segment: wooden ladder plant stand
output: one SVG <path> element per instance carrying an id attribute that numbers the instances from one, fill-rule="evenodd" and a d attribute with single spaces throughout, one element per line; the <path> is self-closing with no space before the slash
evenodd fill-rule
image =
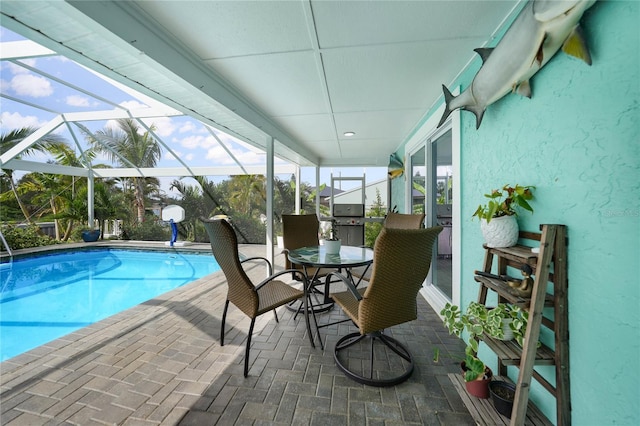
<path id="1" fill-rule="evenodd" d="M 490 248 L 485 245 L 485 257 L 483 271 L 490 274 L 494 258 L 497 258 L 497 276 L 507 275 L 507 268 L 511 267 L 520 270 L 524 263 L 532 268 L 535 277 L 530 297 L 524 297 L 516 292 L 502 279 L 476 275 L 475 280 L 480 284 L 478 302 L 485 305 L 489 289 L 498 293 L 498 301 L 517 305 L 529 312 L 528 324 L 522 349 L 515 341 L 503 341 L 484 336 L 483 340 L 497 355 L 500 375 L 506 377 L 506 370 L 509 365 L 518 367 L 515 398 L 510 425 L 541 424 L 537 411 L 533 424 L 527 417 L 531 379 L 535 379 L 555 397 L 557 414 L 556 422 L 557 426 L 569 426 L 571 422 L 571 407 L 569 373 L 568 285 L 567 272 L 567 248 L 566 227 L 562 225 L 549 224 L 541 226 L 542 233 L 520 232 L 520 239 L 539 243 L 539 253 L 533 253 L 530 246 L 521 245 L 505 248 Z M 555 367 L 555 386 L 533 368 L 537 365 L 549 365 Z M 538 342 L 542 326 L 554 333 L 554 349 Z M 543 316 L 544 307 L 553 309 L 553 319 Z M 476 412 L 471 414 L 483 417 Z M 553 292 L 547 291 L 550 286 Z"/>

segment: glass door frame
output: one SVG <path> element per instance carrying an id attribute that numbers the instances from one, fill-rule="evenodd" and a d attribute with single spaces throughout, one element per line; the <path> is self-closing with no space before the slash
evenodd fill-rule
<path id="1" fill-rule="evenodd" d="M 427 195 L 425 199 L 426 225 L 430 226 L 434 219 L 436 208 L 431 193 L 435 185 L 434 178 L 436 172 L 433 168 L 433 148 L 432 144 L 438 140 L 440 136 L 451 130 L 453 180 L 452 181 L 452 255 L 452 297 L 451 301 L 433 283 L 432 273 L 430 272 L 420 292 L 427 301 L 438 314 L 448 301 L 460 306 L 461 264 L 461 189 L 461 171 L 460 166 L 461 162 L 460 147 L 460 114 L 459 110 L 452 112 L 449 118 L 441 127 L 437 128 L 437 118 L 441 113 L 443 108 L 439 108 L 424 125 L 425 135 L 419 141 L 406 147 L 407 158 L 410 163 L 406 166 L 411 167 L 410 157 L 417 153 L 420 149 L 425 148 L 425 163 L 427 167 L 426 177 L 429 181 L 427 185 Z M 409 175 L 406 180 L 405 195 L 405 211 L 409 212 L 412 206 L 412 179 Z"/>

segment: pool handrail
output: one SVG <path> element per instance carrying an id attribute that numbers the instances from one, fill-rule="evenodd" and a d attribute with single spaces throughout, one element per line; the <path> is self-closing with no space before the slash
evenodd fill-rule
<path id="1" fill-rule="evenodd" d="M 11 259 L 13 259 L 13 255 L 11 249 L 8 244 L 3 234 L 1 228 L 0 231 L 0 238 Z"/>

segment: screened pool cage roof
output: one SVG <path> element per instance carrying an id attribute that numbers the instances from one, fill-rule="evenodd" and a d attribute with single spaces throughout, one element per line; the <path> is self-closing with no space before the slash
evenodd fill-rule
<path id="1" fill-rule="evenodd" d="M 14 34 L 3 28 L 0 49 L 2 80 L 2 130 L 3 134 L 25 127 L 33 127 L 39 129 L 13 148 L 0 155 L 0 168 L 17 171 L 50 173 L 82 177 L 92 176 L 97 178 L 148 177 L 223 176 L 250 174 L 266 174 L 266 154 L 263 149 L 252 145 L 249 141 L 228 129 L 198 120 L 79 64 L 43 46 Z M 54 164 L 45 153 L 22 154 L 42 136 L 53 133 L 63 137 L 76 151 L 78 158 L 88 149 L 87 136 L 107 127 L 117 128 L 115 119 L 134 119 L 142 132 L 149 131 L 163 148 L 163 155 L 157 168 L 141 168 L 129 163 L 127 167 L 119 167 L 103 157 L 98 157 L 84 167 L 72 167 Z M 291 176 L 296 170 L 296 164 L 276 158 L 274 160 L 274 174 Z M 113 168 L 92 167 L 97 164 L 107 165 Z"/>

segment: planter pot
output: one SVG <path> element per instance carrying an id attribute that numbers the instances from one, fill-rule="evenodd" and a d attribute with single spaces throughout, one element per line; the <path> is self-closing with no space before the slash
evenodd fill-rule
<path id="1" fill-rule="evenodd" d="M 341 245 L 341 241 L 339 240 L 332 241 L 328 240 L 324 240 L 324 244 L 325 250 L 327 254 L 338 254 L 340 251 Z"/>
<path id="2" fill-rule="evenodd" d="M 489 384 L 492 379 L 492 371 L 486 366 L 485 373 L 485 378 L 478 378 L 477 380 L 469 382 L 465 381 L 465 385 L 466 389 L 469 394 L 478 398 L 484 399 L 488 399 L 490 395 L 489 390 Z M 461 364 L 463 375 L 466 368 L 464 360 Z"/>
<path id="3" fill-rule="evenodd" d="M 492 381 L 489 385 L 489 389 L 496 409 L 500 414 L 510 419 L 512 411 L 515 394 L 515 386 L 510 383 L 502 381 Z"/>
<path id="4" fill-rule="evenodd" d="M 503 217 L 493 218 L 488 224 L 485 219 L 481 219 L 481 230 L 487 246 L 492 248 L 511 247 L 517 243 L 519 234 L 519 227 L 515 216 L 501 216 Z"/>
<path id="5" fill-rule="evenodd" d="M 506 341 L 509 341 L 514 339 L 514 334 L 510 326 L 512 319 L 508 318 L 510 319 L 503 319 L 502 324 L 503 338 L 498 340 Z"/>
<path id="6" fill-rule="evenodd" d="M 100 236 L 100 231 L 98 230 L 91 230 L 87 231 L 83 231 L 81 235 L 82 238 L 84 242 L 94 242 L 98 240 Z"/>

